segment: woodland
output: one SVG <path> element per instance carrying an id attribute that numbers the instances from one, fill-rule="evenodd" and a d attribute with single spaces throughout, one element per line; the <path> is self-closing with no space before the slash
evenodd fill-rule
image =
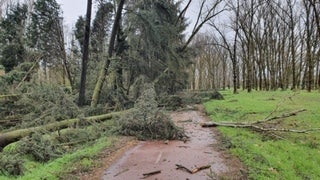
<path id="1" fill-rule="evenodd" d="M 304 90 L 311 93 L 320 90 L 320 0 L 314 0 L 178 0 L 87 0 L 87 13 L 79 17 L 71 31 L 64 24 L 62 8 L 55 0 L 0 0 L 0 151 L 0 173 L 10 176 L 22 175 L 24 171 L 21 154 L 28 154 L 37 162 L 48 162 L 76 149 L 82 144 L 93 142 L 109 133 L 136 136 L 140 139 L 182 139 L 186 137 L 182 129 L 175 126 L 165 111 L 177 109 L 188 103 L 201 103 L 204 98 L 215 99 L 224 99 L 218 90 L 230 89 L 235 95 L 242 91 L 248 93 L 270 91 L 291 91 Z M 196 13 L 192 21 L 186 14 L 193 10 L 196 3 Z M 97 12 L 92 11 L 94 5 Z"/>

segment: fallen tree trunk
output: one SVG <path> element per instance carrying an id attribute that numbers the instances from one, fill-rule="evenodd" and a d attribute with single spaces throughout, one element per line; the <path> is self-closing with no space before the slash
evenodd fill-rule
<path id="1" fill-rule="evenodd" d="M 70 126 L 79 122 L 82 121 L 94 122 L 107 120 L 119 115 L 125 111 L 120 111 L 122 112 L 116 112 L 102 115 L 94 116 L 83 118 L 77 118 L 65 120 L 48 124 L 41 126 L 28 128 L 24 129 L 20 129 L 8 132 L 2 133 L 0 135 L 0 150 L 1 150 L 6 146 L 11 143 L 20 140 L 20 139 L 29 135 L 35 132 L 43 130 L 50 131 L 55 131 L 61 129 L 70 127 Z"/>
<path id="2" fill-rule="evenodd" d="M 295 129 L 291 129 L 279 128 L 281 129 L 273 128 L 266 128 L 262 127 L 252 124 L 240 124 L 234 123 L 236 124 L 230 123 L 221 123 L 213 122 L 209 122 L 207 123 L 203 123 L 202 122 L 201 127 L 215 127 L 222 126 L 226 127 L 241 128 L 248 128 L 257 131 L 275 131 L 284 132 L 301 133 L 306 133 L 316 131 L 320 131 L 320 128 L 303 129 L 301 130 Z"/>
<path id="3" fill-rule="evenodd" d="M 275 116 L 270 118 L 266 118 L 262 120 L 256 121 L 251 123 L 247 123 L 229 122 L 213 122 L 199 124 L 203 127 L 212 127 L 223 126 L 239 128 L 245 128 L 252 127 L 258 124 L 261 124 L 274 120 L 287 118 L 292 116 L 296 116 L 296 115 L 301 112 L 308 111 L 305 109 L 300 109 L 302 110 L 298 110 L 287 113 L 285 113 L 279 116 Z"/>
<path id="4" fill-rule="evenodd" d="M 226 122 L 212 122 L 200 123 L 201 127 L 216 127 L 220 126 L 238 128 L 248 128 L 257 131 L 278 131 L 282 132 L 301 133 L 306 133 L 316 131 L 320 131 L 320 128 L 304 129 L 300 130 L 296 129 L 291 129 L 279 128 L 281 129 L 275 128 L 266 128 L 262 126 L 258 126 L 261 124 L 266 123 L 273 120 L 282 119 L 297 115 L 298 113 L 306 111 L 306 109 L 303 109 L 295 111 L 288 113 L 282 114 L 282 115 L 264 119 L 265 120 L 261 120 L 250 123 L 246 123 Z"/>

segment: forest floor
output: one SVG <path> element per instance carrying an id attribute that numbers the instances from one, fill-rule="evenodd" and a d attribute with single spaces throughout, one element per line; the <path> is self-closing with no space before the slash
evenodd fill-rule
<path id="1" fill-rule="evenodd" d="M 191 179 L 247 179 L 246 169 L 239 159 L 233 156 L 223 148 L 221 141 L 221 135 L 216 128 L 202 128 L 199 123 L 210 121 L 209 117 L 205 115 L 203 106 L 199 105 L 196 110 L 192 110 L 176 111 L 171 113 L 172 118 L 178 126 L 183 127 L 190 138 L 186 141 L 140 141 L 130 138 L 124 138 L 113 147 L 104 151 L 97 160 L 101 163 L 101 166 L 89 172 L 79 175 L 81 179 L 111 179 L 116 180 L 129 179 L 133 180 L 138 179 Z M 180 165 L 190 170 L 206 166 L 211 168 L 204 169 L 192 174 L 183 169 L 177 169 L 176 165 Z M 153 171 L 158 173 L 149 176 L 144 174 L 152 173 Z"/>

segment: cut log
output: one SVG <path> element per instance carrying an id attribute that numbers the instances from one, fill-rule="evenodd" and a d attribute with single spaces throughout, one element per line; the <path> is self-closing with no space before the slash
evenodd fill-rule
<path id="1" fill-rule="evenodd" d="M 125 111 L 120 111 L 122 112 L 116 112 L 102 115 L 94 116 L 83 118 L 78 118 L 65 120 L 48 124 L 41 126 L 28 128 L 24 129 L 20 129 L 8 132 L 2 133 L 0 135 L 0 150 L 4 148 L 7 145 L 13 142 L 15 142 L 21 139 L 22 138 L 27 136 L 35 132 L 43 130 L 49 131 L 53 131 L 61 129 L 70 127 L 72 125 L 84 120 L 84 121 L 93 122 L 102 121 L 107 120 L 119 115 Z"/>

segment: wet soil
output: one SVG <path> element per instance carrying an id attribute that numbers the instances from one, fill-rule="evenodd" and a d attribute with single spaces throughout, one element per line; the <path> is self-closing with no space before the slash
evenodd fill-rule
<path id="1" fill-rule="evenodd" d="M 177 180 L 184 179 L 194 180 L 211 179 L 246 179 L 246 171 L 243 165 L 236 157 L 232 156 L 226 151 L 220 148 L 221 144 L 219 140 L 219 132 L 213 128 L 202 128 L 200 125 L 201 122 L 209 121 L 209 119 L 203 112 L 203 106 L 198 106 L 199 110 L 191 110 L 172 112 L 171 116 L 178 126 L 184 127 L 187 134 L 190 138 L 188 141 L 132 141 L 127 141 L 123 143 L 123 147 L 119 150 L 105 157 L 102 161 L 108 161 L 101 168 L 81 178 L 82 179 L 126 180 L 150 179 L 155 180 Z M 177 164 L 181 165 L 189 169 L 208 165 L 212 168 L 202 170 L 196 173 L 191 174 L 181 169 L 176 169 Z M 160 171 L 161 173 L 146 177 L 142 174 L 153 172 Z"/>

